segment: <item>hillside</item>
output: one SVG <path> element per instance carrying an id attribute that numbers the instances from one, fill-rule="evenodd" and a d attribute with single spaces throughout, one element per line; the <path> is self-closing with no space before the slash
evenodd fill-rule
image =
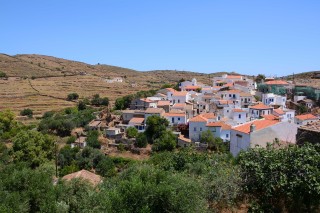
<path id="1" fill-rule="evenodd" d="M 28 107 L 34 110 L 36 114 L 41 114 L 46 111 L 60 109 L 76 104 L 65 100 L 68 93 L 77 92 L 81 98 L 88 97 L 98 93 L 102 96 L 108 97 L 113 101 L 118 97 L 135 93 L 141 90 L 157 89 L 166 83 L 174 84 L 182 78 L 187 79 L 197 78 L 198 81 L 207 84 L 211 84 L 210 77 L 216 75 L 220 75 L 223 73 L 205 74 L 193 72 L 169 70 L 160 70 L 141 72 L 135 70 L 119 67 L 99 64 L 95 65 L 48 56 L 29 54 L 12 55 L 0 54 L 0 71 L 4 72 L 9 76 L 9 80 L 0 80 L 0 110 L 8 108 L 13 110 L 17 113 L 21 110 Z M 106 79 L 114 77 L 122 77 L 125 82 L 119 83 L 107 83 Z"/>

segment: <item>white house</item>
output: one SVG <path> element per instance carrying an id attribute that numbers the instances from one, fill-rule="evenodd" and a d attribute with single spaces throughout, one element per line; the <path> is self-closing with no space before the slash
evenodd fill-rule
<path id="1" fill-rule="evenodd" d="M 154 115 L 162 117 L 164 115 L 165 111 L 163 108 L 148 108 L 145 110 L 145 114 L 144 118 L 146 122 L 148 120 L 146 119 L 150 116 Z"/>
<path id="2" fill-rule="evenodd" d="M 190 94 L 186 91 L 177 91 L 173 93 L 172 96 L 172 102 L 173 104 L 178 103 L 184 103 L 189 101 L 190 99 L 191 101 L 191 97 Z"/>
<path id="3" fill-rule="evenodd" d="M 82 148 L 86 147 L 87 144 L 86 139 L 88 138 L 84 137 L 80 136 L 82 137 L 78 137 L 75 141 L 75 142 L 71 144 L 71 148 L 77 147 Z"/>
<path id="4" fill-rule="evenodd" d="M 231 126 L 223 122 L 219 121 L 220 122 L 211 122 L 206 125 L 209 130 L 213 133 L 215 137 L 219 137 L 225 142 L 230 141 L 230 138 Z"/>
<path id="5" fill-rule="evenodd" d="M 207 130 L 207 126 L 206 128 L 207 123 L 213 122 L 216 121 L 216 117 L 215 114 L 211 113 L 205 113 L 194 117 L 189 120 L 189 138 L 193 141 L 199 141 L 202 132 Z"/>
<path id="6" fill-rule="evenodd" d="M 197 85 L 197 81 L 194 77 L 191 81 L 187 81 L 181 82 L 179 84 L 179 89 L 181 89 L 181 91 L 185 91 L 185 88 L 189 86 L 199 86 Z"/>
<path id="7" fill-rule="evenodd" d="M 165 112 L 164 117 L 168 120 L 170 125 L 182 124 L 186 124 L 187 122 L 187 117 L 185 112 L 183 111 L 177 112 L 179 111 L 171 111 L 173 112 L 166 113 Z"/>
<path id="8" fill-rule="evenodd" d="M 278 108 L 279 109 L 274 109 L 273 111 L 273 115 L 277 116 L 278 118 L 279 116 L 280 121 L 284 122 L 288 122 L 293 120 L 295 116 L 295 110 L 288 109 L 284 109 Z"/>
<path id="9" fill-rule="evenodd" d="M 256 120 L 232 128 L 231 131 L 230 147 L 230 151 L 234 157 L 242 150 L 246 150 L 249 148 L 253 148 L 257 146 L 266 147 L 268 143 L 272 143 L 276 139 L 282 142 L 291 143 L 295 143 L 296 141 L 297 125 L 293 123 L 284 122 L 280 122 L 276 120 Z"/>
<path id="10" fill-rule="evenodd" d="M 235 109 L 232 110 L 233 114 L 232 119 L 237 125 L 242 124 L 247 122 L 247 112 L 241 109 L 237 109 L 239 108 Z"/>
<path id="11" fill-rule="evenodd" d="M 264 105 L 263 103 L 259 103 L 259 104 L 252 106 L 249 107 L 249 111 L 251 116 L 251 118 L 259 118 L 263 116 L 263 115 L 267 115 L 272 114 L 273 110 L 273 108 L 269 106 Z"/>
<path id="12" fill-rule="evenodd" d="M 309 123 L 314 122 L 319 120 L 319 118 L 311 114 L 304 114 L 302 115 L 298 115 L 294 117 L 294 122 L 298 125 L 307 125 Z"/>
<path id="13" fill-rule="evenodd" d="M 266 104 L 264 105 L 273 106 L 280 106 L 284 108 L 286 107 L 286 100 L 287 100 L 285 96 L 277 95 L 273 93 L 265 93 L 267 94 L 262 94 L 262 103 Z"/>
<path id="14" fill-rule="evenodd" d="M 132 126 L 138 129 L 139 132 L 140 130 L 140 132 L 145 130 L 145 125 L 144 123 L 145 119 L 143 118 L 138 117 L 134 117 L 129 121 L 128 126 Z"/>

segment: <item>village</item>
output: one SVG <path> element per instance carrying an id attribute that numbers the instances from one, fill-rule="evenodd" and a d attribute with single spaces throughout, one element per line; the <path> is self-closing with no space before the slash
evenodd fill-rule
<path id="1" fill-rule="evenodd" d="M 146 130 L 148 117 L 157 116 L 167 119 L 170 129 L 176 138 L 177 146 L 182 147 L 192 146 L 200 150 L 205 150 L 209 145 L 201 139 L 203 132 L 210 131 L 214 137 L 219 138 L 228 145 L 228 150 L 233 156 L 237 156 L 241 150 L 257 147 L 266 147 L 275 141 L 280 145 L 286 145 L 306 142 L 316 143 L 317 137 L 313 136 L 319 134 L 318 102 L 320 95 L 320 90 L 303 85 L 298 85 L 293 81 L 286 81 L 281 79 L 269 78 L 262 79 L 258 82 L 251 77 L 236 75 L 225 74 L 212 79 L 212 85 L 205 85 L 199 82 L 195 78 L 190 81 L 186 80 L 179 82 L 178 89 L 168 88 L 159 89 L 153 96 L 131 100 L 130 108 L 120 111 L 115 115 L 109 112 L 98 115 L 96 119 L 89 123 L 89 130 L 101 130 L 107 142 L 102 148 L 107 154 L 125 147 L 132 152 L 138 154 L 147 154 L 151 152 L 151 147 L 139 148 L 134 146 L 136 135 L 128 137 L 127 133 L 129 128 L 135 128 L 140 134 Z M 86 137 L 79 137 L 71 146 L 78 146 L 82 148 L 86 146 Z"/>

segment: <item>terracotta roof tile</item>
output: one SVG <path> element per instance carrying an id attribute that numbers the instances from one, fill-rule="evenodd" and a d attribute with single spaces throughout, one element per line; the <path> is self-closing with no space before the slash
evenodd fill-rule
<path id="1" fill-rule="evenodd" d="M 220 127 L 224 130 L 230 130 L 231 128 L 231 126 L 221 121 L 217 122 L 211 122 L 206 125 L 208 127 Z"/>
<path id="2" fill-rule="evenodd" d="M 281 115 L 285 114 L 285 113 L 282 109 L 278 108 L 279 109 L 274 109 L 273 111 L 278 114 Z"/>
<path id="3" fill-rule="evenodd" d="M 265 84 L 270 85 L 287 85 L 289 84 L 285 81 L 279 80 L 271 80 L 273 81 L 269 81 L 265 82 Z"/>
<path id="4" fill-rule="evenodd" d="M 196 116 L 190 119 L 189 122 L 207 122 L 208 119 L 202 116 L 203 115 L 200 115 Z"/>
<path id="5" fill-rule="evenodd" d="M 227 75 L 227 77 L 225 78 L 230 79 L 241 79 L 242 76 L 238 75 Z"/>
<path id="6" fill-rule="evenodd" d="M 248 134 L 250 133 L 250 128 L 251 124 L 254 124 L 256 126 L 255 131 L 260 130 L 273 125 L 279 123 L 279 121 L 275 120 L 258 120 L 250 122 L 234 127 L 233 129 L 238 131 L 241 132 Z"/>
<path id="7" fill-rule="evenodd" d="M 298 115 L 294 117 L 298 119 L 301 120 L 315 120 L 319 119 L 315 116 L 311 114 L 306 114 L 302 115 Z"/>
<path id="8" fill-rule="evenodd" d="M 199 115 L 201 115 L 201 116 L 207 119 L 215 119 L 216 117 L 217 116 L 213 113 L 204 113 Z"/>
<path id="9" fill-rule="evenodd" d="M 170 105 L 170 101 L 158 101 L 157 105 L 160 106 L 165 106 Z"/>
<path id="10" fill-rule="evenodd" d="M 273 108 L 268 106 L 267 106 L 262 103 L 259 103 L 259 104 L 252 106 L 251 106 L 248 108 L 255 109 L 259 109 L 263 110 L 264 109 L 268 109 Z"/>
<path id="11" fill-rule="evenodd" d="M 134 117 L 128 122 L 131 123 L 143 123 L 144 122 L 144 118 Z"/>
<path id="12" fill-rule="evenodd" d="M 167 113 L 165 113 L 164 116 L 167 117 L 185 117 L 186 116 L 185 113 L 171 112 Z"/>
<path id="13" fill-rule="evenodd" d="M 267 115 L 263 115 L 262 117 L 266 119 L 267 120 L 279 120 L 279 117 L 271 114 Z"/>
<path id="14" fill-rule="evenodd" d="M 201 89 L 201 87 L 199 86 L 193 86 L 189 85 L 191 86 L 185 86 L 184 89 L 188 89 L 192 90 Z"/>
<path id="15" fill-rule="evenodd" d="M 175 91 L 177 92 L 173 92 L 173 96 L 185 96 L 189 93 L 186 91 Z"/>
<path id="16" fill-rule="evenodd" d="M 246 112 L 244 110 L 240 109 L 233 109 L 233 112 Z"/>
<path id="17" fill-rule="evenodd" d="M 162 108 L 147 108 L 145 112 L 147 114 L 159 114 L 164 113 L 164 109 Z"/>

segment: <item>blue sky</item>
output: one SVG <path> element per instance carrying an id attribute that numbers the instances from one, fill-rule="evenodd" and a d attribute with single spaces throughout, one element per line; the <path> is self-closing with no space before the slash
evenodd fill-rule
<path id="1" fill-rule="evenodd" d="M 209 73 L 221 71 L 234 71 L 246 74 L 254 74 L 261 73 L 280 76 L 295 73 L 320 69 L 320 0 L 298 0 L 195 0 L 191 1 L 185 0 L 107 0 L 103 1 L 73 0 L 57 0 L 53 1 L 33 0 L 28 1 L 14 0 L 0 0 L 0 52 L 12 55 L 30 53 L 48 55 L 95 64 L 100 63 L 130 68 L 142 71 L 160 69 L 175 69 Z"/>

